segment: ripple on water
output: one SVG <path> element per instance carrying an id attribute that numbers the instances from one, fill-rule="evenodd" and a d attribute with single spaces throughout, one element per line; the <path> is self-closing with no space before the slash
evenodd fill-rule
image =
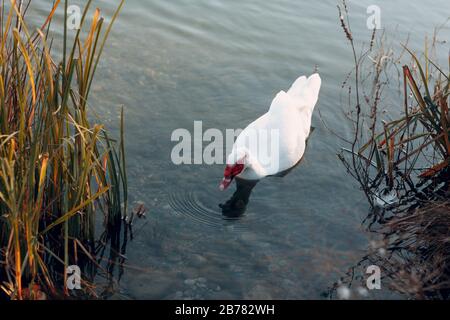
<path id="1" fill-rule="evenodd" d="M 242 233 L 247 231 L 257 223 L 263 221 L 266 216 L 260 216 L 255 213 L 248 211 L 242 216 L 238 218 L 228 218 L 224 217 L 219 209 L 215 210 L 211 208 L 200 200 L 198 195 L 195 191 L 185 192 L 182 191 L 169 194 L 168 201 L 173 213 L 181 217 L 184 217 L 199 225 L 203 225 L 208 228 L 217 229 Z M 218 203 L 214 205 L 218 207 Z"/>

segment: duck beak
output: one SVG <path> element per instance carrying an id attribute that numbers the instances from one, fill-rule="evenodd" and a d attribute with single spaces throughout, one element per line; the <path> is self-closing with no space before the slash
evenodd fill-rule
<path id="1" fill-rule="evenodd" d="M 221 191 L 222 191 L 226 190 L 229 186 L 231 184 L 232 180 L 231 178 L 223 178 L 223 180 L 221 182 L 219 187 Z"/>

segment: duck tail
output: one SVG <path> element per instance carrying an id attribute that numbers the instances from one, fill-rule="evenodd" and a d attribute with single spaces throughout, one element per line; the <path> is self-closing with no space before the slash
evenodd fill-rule
<path id="1" fill-rule="evenodd" d="M 319 93 L 321 86 L 321 79 L 318 73 L 316 73 L 307 78 L 304 76 L 299 77 L 293 84 L 289 90 L 288 93 L 291 97 L 297 100 L 300 109 L 306 108 L 312 112 L 318 100 Z"/>

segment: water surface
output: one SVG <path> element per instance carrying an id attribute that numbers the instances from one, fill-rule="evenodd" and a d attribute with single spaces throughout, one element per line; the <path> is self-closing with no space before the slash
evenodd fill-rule
<path id="1" fill-rule="evenodd" d="M 127 271 L 120 282 L 120 297 L 164 299 L 179 298 L 233 299 L 305 299 L 322 298 L 325 291 L 364 254 L 369 239 L 360 224 L 368 211 L 368 206 L 357 184 L 347 175 L 336 154 L 343 143 L 323 126 L 318 111 L 329 127 L 347 137 L 351 135 L 351 129 L 343 114 L 340 101 L 342 81 L 352 66 L 349 46 L 339 24 L 336 1 L 301 1 L 297 0 L 255 1 L 184 0 L 160 1 L 127 1 L 113 32 L 94 86 L 91 104 L 114 131 L 118 128 L 119 106 L 125 106 L 130 201 L 144 201 L 149 211 L 146 221 L 135 222 L 135 238 L 128 248 Z M 224 169 L 221 165 L 176 166 L 170 161 L 172 131 L 178 127 L 193 131 L 194 120 L 202 120 L 205 128 L 241 128 L 266 111 L 276 92 L 287 87 L 300 75 L 312 73 L 317 66 L 324 83 L 312 124 L 317 128 L 311 139 L 304 162 L 284 179 L 266 179 L 255 187 L 246 215 L 238 221 L 222 220 L 218 204 L 227 200 L 233 190 L 222 193 L 217 189 Z M 371 31 L 366 28 L 366 8 L 372 4 L 380 5 L 382 24 L 390 38 L 404 41 L 411 33 L 410 46 L 416 50 L 422 48 L 425 35 L 432 35 L 435 26 L 444 22 L 449 15 L 450 3 L 446 0 L 420 1 L 371 1 L 350 1 L 353 32 L 358 41 L 370 39 Z M 96 1 L 106 14 L 111 13 L 111 1 Z M 440 32 L 440 40 L 449 40 L 449 29 Z M 43 2 L 37 11 L 44 15 L 49 5 Z"/>

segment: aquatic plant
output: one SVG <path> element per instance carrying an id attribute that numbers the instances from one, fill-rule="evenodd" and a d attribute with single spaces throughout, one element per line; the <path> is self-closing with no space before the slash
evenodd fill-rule
<path id="1" fill-rule="evenodd" d="M 450 169 L 450 116 L 449 112 L 450 80 L 450 70 L 446 73 L 429 52 L 436 51 L 437 28 L 431 44 L 427 40 L 423 54 L 419 56 L 403 44 L 401 54 L 396 56 L 393 49 L 385 49 L 386 37 L 382 34 L 378 38 L 374 29 L 370 42 L 361 51 L 357 50 L 349 20 L 347 3 L 343 0 L 343 6 L 339 8 L 340 22 L 353 53 L 354 68 L 342 86 L 347 89 L 349 111 L 347 116 L 353 127 L 353 138 L 345 140 L 349 147 L 343 148 L 338 156 L 350 174 L 358 181 L 372 208 L 366 220 L 369 229 L 381 237 L 381 255 L 377 249 L 362 259 L 358 266 L 375 264 L 383 268 L 385 279 L 393 290 L 419 298 L 446 298 L 450 287 L 450 264 L 448 232 L 450 225 L 449 195 Z M 398 89 L 391 99 L 393 103 L 387 104 L 387 92 L 394 87 Z"/>
<path id="2" fill-rule="evenodd" d="M 118 1 L 117 8 L 108 25 L 97 8 L 88 23 L 92 0 L 85 2 L 79 29 L 74 31 L 73 41 L 69 41 L 68 18 L 68 1 L 55 0 L 46 19 L 37 30 L 29 30 L 27 11 L 33 1 L 12 0 L 10 4 L 2 3 L 0 15 L 0 218 L 0 288 L 10 299 L 43 299 L 49 296 L 58 297 L 79 294 L 68 289 L 69 266 L 76 265 L 82 270 L 81 294 L 97 295 L 91 282 L 101 267 L 102 254 L 108 246 L 111 260 L 120 256 L 120 235 L 122 220 L 127 213 L 127 183 L 125 167 L 123 110 L 121 121 L 121 135 L 119 143 L 110 138 L 104 125 L 92 121 L 88 99 L 96 71 L 112 26 L 125 0 Z M 56 62 L 52 50 L 55 40 L 50 37 L 50 27 L 58 9 L 64 9 L 64 34 L 62 42 L 61 62 Z M 103 230 L 96 230 L 100 220 L 103 219 Z"/>
<path id="3" fill-rule="evenodd" d="M 450 161 L 450 145 L 448 100 L 450 95 L 449 84 L 449 77 L 430 57 L 428 47 L 424 51 L 423 61 L 405 46 L 403 50 L 411 56 L 412 61 L 404 64 L 401 71 L 397 69 L 404 52 L 399 57 L 395 56 L 392 49 L 386 50 L 383 46 L 383 36 L 380 37 L 380 45 L 377 52 L 375 30 L 370 43 L 358 57 L 353 36 L 347 36 L 353 51 L 355 65 L 353 73 L 354 82 L 346 81 L 343 86 L 348 88 L 350 108 L 348 116 L 354 126 L 354 136 L 349 143 L 352 148 L 344 148 L 339 156 L 349 171 L 358 181 L 365 192 L 371 205 L 382 202 L 386 194 L 395 194 L 395 198 L 417 191 L 417 184 L 429 178 L 435 177 L 449 169 Z M 396 72 L 401 78 L 399 82 L 403 89 L 397 93 L 403 96 L 401 102 L 397 104 L 399 110 L 390 110 L 385 106 L 380 107 L 385 91 L 393 84 Z M 351 28 L 340 13 L 340 18 L 346 35 L 351 33 Z M 395 112 L 399 115 L 393 121 L 381 115 L 387 112 Z M 350 154 L 350 160 L 345 154 Z"/>

